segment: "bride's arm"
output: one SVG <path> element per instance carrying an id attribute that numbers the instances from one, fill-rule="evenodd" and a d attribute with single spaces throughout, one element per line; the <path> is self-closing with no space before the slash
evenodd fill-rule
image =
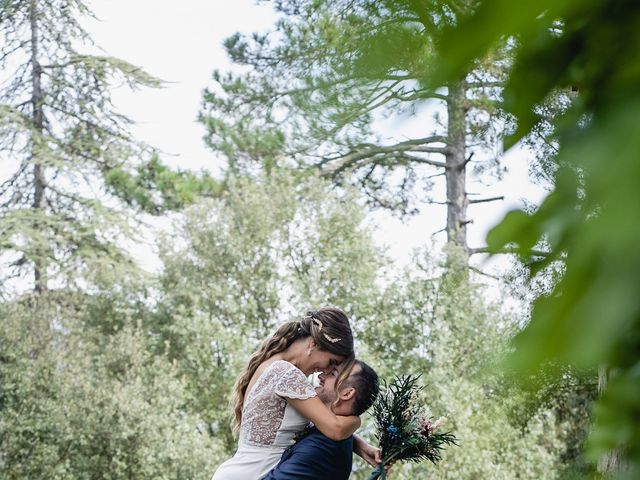
<path id="1" fill-rule="evenodd" d="M 299 399 L 287 398 L 287 401 L 301 414 L 314 424 L 319 431 L 332 440 L 338 441 L 350 437 L 359 427 L 361 422 L 359 416 L 343 416 L 335 415 L 317 396 L 305 399 Z"/>

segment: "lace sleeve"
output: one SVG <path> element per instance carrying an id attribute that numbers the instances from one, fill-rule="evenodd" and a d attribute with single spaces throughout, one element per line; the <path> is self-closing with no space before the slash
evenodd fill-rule
<path id="1" fill-rule="evenodd" d="M 277 396 L 296 399 L 306 399 L 316 396 L 315 390 L 310 384 L 305 374 L 292 364 L 282 361 L 283 365 L 278 368 L 280 376 L 274 390 Z"/>

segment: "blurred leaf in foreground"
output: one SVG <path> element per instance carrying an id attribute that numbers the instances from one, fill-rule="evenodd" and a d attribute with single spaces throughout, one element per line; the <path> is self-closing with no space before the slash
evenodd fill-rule
<path id="1" fill-rule="evenodd" d="M 595 407 L 595 423 L 588 452 L 595 459 L 617 448 L 626 451 L 628 466 L 625 474 L 637 479 L 640 474 L 640 378 L 640 251 L 638 247 L 640 240 L 640 161 L 640 3 L 630 0 L 540 1 L 527 4 L 497 0 L 481 1 L 475 13 L 444 34 L 440 46 L 442 65 L 439 75 L 445 78 L 461 74 L 467 64 L 502 41 L 516 44 L 514 66 L 504 92 L 504 106 L 518 119 L 518 127 L 510 143 L 519 140 L 537 125 L 536 108 L 560 89 L 576 93 L 571 106 L 555 122 L 559 147 L 555 162 L 563 167 L 557 169 L 552 193 L 534 213 L 512 212 L 487 236 L 491 250 L 497 251 L 506 245 L 515 246 L 524 257 L 539 243 L 547 243 L 551 253 L 541 266 L 558 259 L 566 263 L 566 272 L 549 295 L 536 299 L 530 324 L 517 336 L 510 366 L 524 373 L 532 373 L 548 360 L 585 367 L 607 366 L 611 373 L 607 388 Z"/>

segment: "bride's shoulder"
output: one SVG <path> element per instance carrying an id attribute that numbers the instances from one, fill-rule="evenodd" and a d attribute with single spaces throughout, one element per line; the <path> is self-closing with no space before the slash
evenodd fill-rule
<path id="1" fill-rule="evenodd" d="M 284 373 L 282 372 L 287 372 L 295 374 L 299 373 L 302 374 L 302 373 L 296 366 L 289 362 L 285 360 L 276 360 L 267 366 L 265 370 L 271 370 L 275 372 Z"/>
<path id="2" fill-rule="evenodd" d="M 281 381 L 285 379 L 294 379 L 298 381 L 306 381 L 307 378 L 305 374 L 293 364 L 285 360 L 278 359 L 266 365 L 262 373 L 263 377 L 274 379 Z"/>
<path id="3" fill-rule="evenodd" d="M 293 364 L 285 360 L 277 359 L 279 360 L 268 360 L 259 365 L 253 377 L 258 378 L 263 376 L 267 377 L 276 376 L 281 376 L 287 374 L 291 375 L 302 374 L 302 372 Z"/>

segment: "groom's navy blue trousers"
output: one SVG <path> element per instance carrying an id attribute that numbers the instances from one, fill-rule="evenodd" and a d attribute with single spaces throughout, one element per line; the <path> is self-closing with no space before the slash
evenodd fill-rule
<path id="1" fill-rule="evenodd" d="M 352 463 L 353 441 L 352 437 L 338 442 L 329 439 L 314 428 L 310 433 L 287 450 L 283 455 L 279 464 L 262 480 L 347 480 L 351 472 Z"/>

